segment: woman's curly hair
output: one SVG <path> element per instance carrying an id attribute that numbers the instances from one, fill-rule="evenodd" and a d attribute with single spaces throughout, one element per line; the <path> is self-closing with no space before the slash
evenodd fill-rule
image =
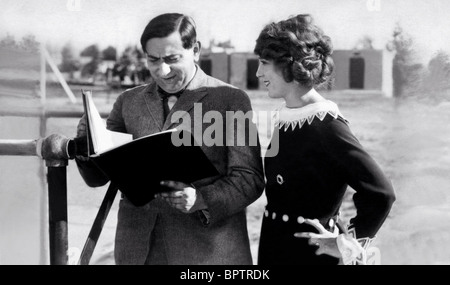
<path id="1" fill-rule="evenodd" d="M 329 81 L 330 76 L 334 68 L 334 63 L 331 57 L 333 50 L 331 39 L 323 33 L 319 27 L 313 24 L 313 20 L 311 16 L 307 15 L 298 15 L 285 20 L 267 25 L 261 32 L 256 42 L 254 52 L 263 59 L 273 60 L 275 64 L 282 72 L 285 81 L 288 82 L 295 80 L 306 87 L 318 87 Z"/>

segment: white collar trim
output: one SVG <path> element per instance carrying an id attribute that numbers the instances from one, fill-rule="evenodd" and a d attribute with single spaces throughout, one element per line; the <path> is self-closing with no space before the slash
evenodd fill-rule
<path id="1" fill-rule="evenodd" d="M 328 100 L 310 104 L 303 107 L 297 108 L 287 108 L 284 103 L 277 111 L 275 115 L 275 127 L 278 127 L 280 129 L 284 128 L 284 132 L 291 127 L 293 131 L 297 126 L 301 129 L 305 123 L 311 124 L 315 118 L 318 118 L 321 122 L 329 113 L 335 120 L 338 116 L 342 117 L 348 124 L 348 122 L 343 116 L 340 112 L 338 106 L 333 102 L 329 100 Z"/>

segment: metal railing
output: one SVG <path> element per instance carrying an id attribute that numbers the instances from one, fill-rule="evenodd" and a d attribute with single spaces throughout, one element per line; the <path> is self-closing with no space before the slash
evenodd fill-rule
<path id="1" fill-rule="evenodd" d="M 47 169 L 48 197 L 49 245 L 50 265 L 68 265 L 68 247 L 67 190 L 67 173 L 68 159 L 58 158 L 59 159 L 42 157 L 45 161 L 45 165 Z M 46 127 L 48 118 L 81 118 L 83 113 L 80 111 L 47 111 L 42 111 L 23 112 L 11 111 L 3 111 L 0 116 L 35 117 L 40 117 L 40 134 L 41 138 L 25 140 L 12 140 L 0 139 L 0 156 L 6 155 L 11 156 L 36 156 L 41 157 L 40 145 L 39 141 L 46 137 Z M 101 113 L 101 117 L 106 117 L 108 113 Z"/>

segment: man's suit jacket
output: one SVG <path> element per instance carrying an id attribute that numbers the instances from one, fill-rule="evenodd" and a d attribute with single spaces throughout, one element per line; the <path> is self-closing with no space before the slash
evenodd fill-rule
<path id="1" fill-rule="evenodd" d="M 248 136 L 257 128 L 251 121 L 243 128 L 242 120 L 231 121 L 226 119 L 227 111 L 242 111 L 244 114 L 251 110 L 251 103 L 245 92 L 207 75 L 197 66 L 196 74 L 171 111 L 165 122 L 163 116 L 163 106 L 155 83 L 141 86 L 126 91 L 118 97 L 107 120 L 108 129 L 132 134 L 135 139 L 146 135 L 175 127 L 190 130 L 198 142 L 199 128 L 202 133 L 211 126 L 222 127 L 224 133 L 228 130 L 227 136 L 223 135 L 222 145 L 207 146 L 202 142 L 201 148 L 220 173 L 219 177 L 214 177 L 193 183 L 197 190 L 202 194 L 210 216 L 207 224 L 205 212 L 200 211 L 190 214 L 186 214 L 174 209 L 162 200 L 156 199 L 141 207 L 135 207 L 125 196 L 120 202 L 115 243 L 115 258 L 117 264 L 252 264 L 252 259 L 250 249 L 245 209 L 263 193 L 264 181 L 259 141 L 253 144 L 247 139 L 246 145 L 240 146 L 239 137 Z M 77 161 L 80 172 L 88 185 L 95 186 L 103 185 L 108 181 L 87 163 Z M 214 110 L 209 119 L 203 117 L 204 113 Z M 147 187 L 142 185 L 142 192 Z M 215 137 L 211 134 L 204 137 Z M 191 167 L 195 167 L 194 160 Z"/>

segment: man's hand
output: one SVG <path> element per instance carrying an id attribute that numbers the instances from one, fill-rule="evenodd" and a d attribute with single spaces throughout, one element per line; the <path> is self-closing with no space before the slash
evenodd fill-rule
<path id="1" fill-rule="evenodd" d="M 80 118 L 79 122 L 77 126 L 77 133 L 76 137 L 82 137 L 87 135 L 86 118 L 86 116 L 84 115 Z"/>
<path id="2" fill-rule="evenodd" d="M 41 153 L 39 154 L 43 159 L 48 160 L 72 159 L 75 153 L 75 145 L 73 141 L 69 138 L 63 135 L 57 134 L 52 134 L 39 141 L 40 145 Z"/>
<path id="3" fill-rule="evenodd" d="M 182 182 L 174 181 L 161 181 L 161 186 L 168 188 L 168 191 L 159 193 L 155 195 L 155 198 L 160 198 L 164 200 L 172 207 L 184 213 L 192 213 L 198 210 L 202 210 L 207 208 L 201 195 L 201 193 L 191 186 Z"/>
<path id="4" fill-rule="evenodd" d="M 79 122 L 77 126 L 77 134 L 75 139 L 74 140 L 77 147 L 77 151 L 76 158 L 81 161 L 86 161 L 90 159 L 88 159 L 87 138 L 87 137 L 86 116 L 84 114 L 79 121 Z"/>

